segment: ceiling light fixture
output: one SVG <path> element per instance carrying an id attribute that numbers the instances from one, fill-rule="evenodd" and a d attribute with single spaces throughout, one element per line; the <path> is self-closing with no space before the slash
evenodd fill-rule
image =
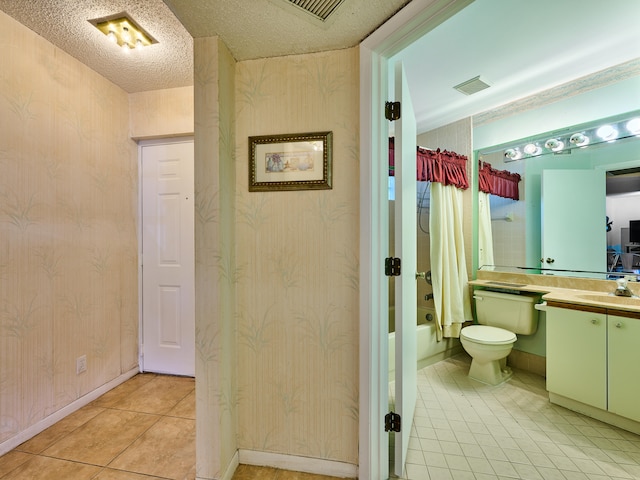
<path id="1" fill-rule="evenodd" d="M 134 21 L 125 11 L 111 16 L 94 19 L 88 21 L 108 37 L 109 40 L 121 47 L 122 51 L 126 52 L 135 48 L 139 50 L 143 47 L 158 43 L 154 38 Z"/>

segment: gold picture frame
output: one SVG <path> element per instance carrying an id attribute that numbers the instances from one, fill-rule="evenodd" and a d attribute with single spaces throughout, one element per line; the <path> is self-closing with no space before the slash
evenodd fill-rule
<path id="1" fill-rule="evenodd" d="M 249 137 L 249 191 L 275 191 L 332 189 L 332 131 L 325 132 L 256 136 Z"/>

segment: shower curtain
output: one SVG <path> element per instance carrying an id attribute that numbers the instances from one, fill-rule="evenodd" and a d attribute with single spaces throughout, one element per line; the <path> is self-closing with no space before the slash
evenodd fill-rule
<path id="1" fill-rule="evenodd" d="M 520 175 L 506 170 L 496 170 L 488 163 L 479 161 L 478 182 L 479 189 L 478 196 L 479 206 L 478 235 L 479 257 L 478 267 L 494 265 L 493 241 L 491 220 L 490 199 L 490 194 L 514 200 L 519 200 L 520 196 L 519 189 Z"/>
<path id="2" fill-rule="evenodd" d="M 468 157 L 442 149 L 432 150 L 417 146 L 416 175 L 417 180 L 431 182 L 429 227 L 432 283 L 435 307 L 438 320 L 437 336 L 438 342 L 444 338 L 459 338 L 461 328 L 463 323 L 472 319 L 462 226 L 463 222 L 463 190 L 469 187 L 466 170 Z M 394 175 L 394 138 L 389 138 L 389 175 Z"/>
<path id="3" fill-rule="evenodd" d="M 463 222 L 463 197 L 462 190 L 453 185 L 446 185 L 434 182 L 431 186 L 430 215 L 430 248 L 432 275 L 432 283 L 436 313 L 439 320 L 437 335 L 439 342 L 444 337 L 451 337 L 458 338 L 463 323 L 472 319 L 464 245 L 464 240 L 462 228 Z"/>
<path id="4" fill-rule="evenodd" d="M 478 237 L 479 255 L 478 266 L 480 267 L 494 265 L 493 241 L 491 220 L 490 199 L 490 194 L 480 191 L 478 193 L 479 208 L 478 227 Z"/>

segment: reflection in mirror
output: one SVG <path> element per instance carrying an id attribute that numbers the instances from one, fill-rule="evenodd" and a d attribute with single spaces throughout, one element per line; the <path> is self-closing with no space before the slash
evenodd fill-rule
<path id="1" fill-rule="evenodd" d="M 486 200 L 479 191 L 478 245 L 480 266 L 486 269 L 513 268 L 522 272 L 597 278 L 631 277 L 635 279 L 640 275 L 640 239 L 637 243 L 629 236 L 640 215 L 640 132 L 623 132 L 625 137 L 615 141 L 599 139 L 594 135 L 602 125 L 612 125 L 621 130 L 631 119 L 640 118 L 640 112 L 635 111 L 621 117 L 605 119 L 588 126 L 581 125 L 484 149 L 477 155 L 480 163 L 489 163 L 493 169 L 507 171 L 521 176 L 518 199 L 489 195 Z M 484 229 L 482 218 L 491 220 Z M 564 142 L 570 146 L 558 148 Z"/>

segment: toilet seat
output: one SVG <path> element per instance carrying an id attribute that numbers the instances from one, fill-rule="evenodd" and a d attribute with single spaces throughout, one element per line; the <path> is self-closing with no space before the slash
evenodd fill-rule
<path id="1" fill-rule="evenodd" d="M 486 325 L 472 325 L 462 329 L 460 333 L 460 337 L 468 341 L 480 344 L 491 345 L 506 345 L 515 342 L 517 338 L 513 332 L 500 328 Z"/>

